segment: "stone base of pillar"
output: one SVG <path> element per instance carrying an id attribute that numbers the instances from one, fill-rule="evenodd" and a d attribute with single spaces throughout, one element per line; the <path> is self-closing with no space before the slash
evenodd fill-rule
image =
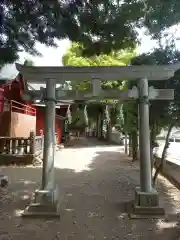
<path id="1" fill-rule="evenodd" d="M 130 218 L 158 218 L 164 216 L 165 214 L 164 208 L 160 207 L 159 204 L 159 199 L 157 191 L 154 188 L 150 193 L 142 192 L 141 193 L 140 188 L 136 188 L 135 193 L 135 201 L 133 202 L 131 210 L 129 214 L 130 216 Z"/>
<path id="2" fill-rule="evenodd" d="M 62 208 L 62 197 L 60 200 L 58 194 L 57 189 L 52 189 L 54 190 L 37 190 L 36 189 L 34 198 L 32 202 L 24 211 L 22 215 L 24 217 L 55 217 L 59 218 L 60 216 L 60 205 Z"/>

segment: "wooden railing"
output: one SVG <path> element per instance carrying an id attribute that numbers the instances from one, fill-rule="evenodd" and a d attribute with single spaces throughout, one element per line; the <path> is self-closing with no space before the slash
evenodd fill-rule
<path id="1" fill-rule="evenodd" d="M 36 116 L 36 109 L 28 105 L 24 104 L 21 103 L 13 100 L 11 100 L 10 102 L 9 100 L 10 107 L 10 111 L 15 112 L 17 112 L 29 115 Z"/>
<path id="2" fill-rule="evenodd" d="M 34 134 L 30 134 L 30 136 L 26 138 L 20 137 L 0 137 L 0 154 L 17 155 L 26 155 L 28 154 L 35 155 L 43 151 L 43 146 L 44 136 L 34 136 Z"/>
<path id="3" fill-rule="evenodd" d="M 43 150 L 44 142 L 44 136 L 36 136 L 35 139 L 35 153 L 41 152 Z"/>
<path id="4" fill-rule="evenodd" d="M 11 111 L 9 112 L 16 112 L 28 115 L 35 116 L 36 116 L 36 108 L 30 106 L 19 102 L 13 100 L 9 100 L 5 99 L 4 102 L 4 107 L 3 111 L 7 112 Z"/>
<path id="5" fill-rule="evenodd" d="M 35 136 L 34 132 L 31 132 L 29 137 L 23 138 L 25 137 L 0 137 L 0 165 L 7 165 L 16 164 L 21 165 L 21 164 L 25 165 L 38 164 L 38 165 L 42 163 L 42 159 L 44 144 L 44 136 Z"/>
<path id="6" fill-rule="evenodd" d="M 180 138 L 169 138 L 169 142 L 174 142 L 179 143 L 180 142 Z"/>

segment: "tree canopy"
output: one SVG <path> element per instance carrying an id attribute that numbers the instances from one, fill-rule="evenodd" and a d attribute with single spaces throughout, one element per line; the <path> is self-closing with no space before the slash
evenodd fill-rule
<path id="1" fill-rule="evenodd" d="M 149 86 L 153 86 L 157 89 L 174 89 L 175 94 L 175 98 L 173 101 L 163 100 L 154 100 L 150 101 L 150 125 L 151 129 L 155 127 L 156 134 L 164 127 L 169 125 L 175 119 L 179 118 L 180 106 L 180 97 L 179 93 L 180 83 L 179 71 L 176 71 L 175 76 L 167 80 L 153 81 L 149 82 Z M 173 45 L 168 45 L 163 48 L 159 48 L 155 49 L 152 53 L 143 54 L 132 59 L 131 62 L 132 65 L 152 65 L 171 64 L 180 61 L 180 53 Z M 128 102 L 124 103 L 124 111 L 127 116 L 127 121 L 126 126 L 128 131 L 132 131 L 133 125 L 137 129 L 138 125 L 137 112 L 137 104 L 134 100 L 134 102 Z M 126 88 L 132 88 L 133 85 L 137 85 L 135 81 L 128 81 L 126 84 Z"/>
<path id="2" fill-rule="evenodd" d="M 61 39 L 68 38 L 72 41 L 79 42 L 84 45 L 83 54 L 90 55 L 103 53 L 108 54 L 113 50 L 122 49 L 129 47 L 134 47 L 138 41 L 137 37 L 138 33 L 137 28 L 146 27 L 148 31 L 154 38 L 158 38 L 161 33 L 169 27 L 180 22 L 180 0 L 174 0 L 169 1 L 165 0 L 123 0 L 66 0 L 43 1 L 33 0 L 8 0 L 0 2 L 0 47 L 1 51 L 0 58 L 0 65 L 13 62 L 18 58 L 18 52 L 24 50 L 32 54 L 39 54 L 35 47 L 37 41 L 51 46 L 56 45 L 56 39 Z"/>
<path id="3" fill-rule="evenodd" d="M 33 60 L 29 59 L 25 59 L 24 64 L 22 65 L 29 66 L 34 66 L 34 64 Z"/>
<path id="4" fill-rule="evenodd" d="M 130 64 L 132 57 L 133 59 L 136 55 L 136 51 L 131 49 L 127 49 L 119 51 L 114 52 L 112 51 L 109 55 L 105 54 L 104 54 L 88 57 L 83 56 L 83 46 L 78 43 L 72 43 L 72 46 L 68 51 L 63 57 L 62 61 L 64 66 L 124 66 Z M 106 81 L 102 83 L 102 86 L 106 88 L 121 88 L 123 83 L 122 81 L 118 81 L 118 78 L 117 81 Z M 73 87 L 79 90 L 84 90 L 88 88 L 90 83 L 86 81 L 78 83 L 77 81 L 73 81 L 74 86 Z"/>
<path id="5" fill-rule="evenodd" d="M 129 65 L 131 61 L 131 59 L 135 57 L 136 55 L 136 51 L 131 49 L 127 49 L 114 52 L 113 50 L 109 55 L 105 54 L 102 54 L 98 56 L 87 57 L 83 56 L 83 46 L 78 43 L 73 43 L 71 48 L 68 51 L 63 57 L 63 65 L 68 66 L 116 66 L 114 65 L 119 66 Z M 120 89 L 124 88 L 124 82 L 117 79 L 117 81 L 105 81 L 101 82 L 102 87 L 107 89 Z M 82 82 L 74 81 L 72 82 L 71 83 L 71 88 L 74 89 L 82 91 L 87 90 L 90 88 L 90 83 L 87 81 Z M 97 101 L 97 104 L 88 105 L 88 115 L 93 118 L 93 115 L 95 120 L 100 110 L 100 106 Z M 117 108 L 112 110 L 113 115 L 111 116 L 114 124 L 116 122 L 116 118 L 113 116 L 117 115 L 117 111 L 119 114 L 119 109 Z"/>

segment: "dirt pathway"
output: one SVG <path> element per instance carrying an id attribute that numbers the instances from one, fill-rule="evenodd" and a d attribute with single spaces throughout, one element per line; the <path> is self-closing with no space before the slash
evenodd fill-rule
<path id="1" fill-rule="evenodd" d="M 10 184 L 7 192 L 1 192 L 0 211 L 0 240 L 12 239 L 15 240 L 53 240 L 57 239 L 66 240 L 102 240 L 120 239 L 132 240 L 130 239 L 146 240 L 151 239 L 156 240 L 176 240 L 180 239 L 179 215 L 180 209 L 180 193 L 169 183 L 160 176 L 158 188 L 161 196 L 161 204 L 165 207 L 167 215 L 165 219 L 153 220 L 130 220 L 124 210 L 124 202 L 128 201 L 133 199 L 134 188 L 139 182 L 139 169 L 137 164 L 132 165 L 129 159 L 119 152 L 123 150 L 116 146 L 104 146 L 100 144 L 94 147 L 91 141 L 90 143 L 84 145 L 84 148 L 70 148 L 64 149 L 57 153 L 55 165 L 56 165 L 56 178 L 61 194 L 63 194 L 66 205 L 62 212 L 62 216 L 60 220 L 24 219 L 18 216 L 27 204 L 32 193 L 39 185 L 41 180 L 41 169 L 30 167 L 6 167 L 2 169 L 10 177 Z"/>

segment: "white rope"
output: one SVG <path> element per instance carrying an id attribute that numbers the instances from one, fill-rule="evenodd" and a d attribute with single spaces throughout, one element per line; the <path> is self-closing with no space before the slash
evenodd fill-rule
<path id="1" fill-rule="evenodd" d="M 109 109 L 109 105 L 106 105 L 105 112 L 106 118 L 108 122 L 110 122 L 110 118 Z"/>
<path id="2" fill-rule="evenodd" d="M 84 116 L 86 125 L 88 125 L 88 118 L 87 105 L 85 105 L 84 110 Z"/>
<path id="3" fill-rule="evenodd" d="M 70 107 L 72 105 L 69 105 L 67 111 L 67 116 L 69 124 L 73 123 L 72 122 L 72 117 Z"/>

